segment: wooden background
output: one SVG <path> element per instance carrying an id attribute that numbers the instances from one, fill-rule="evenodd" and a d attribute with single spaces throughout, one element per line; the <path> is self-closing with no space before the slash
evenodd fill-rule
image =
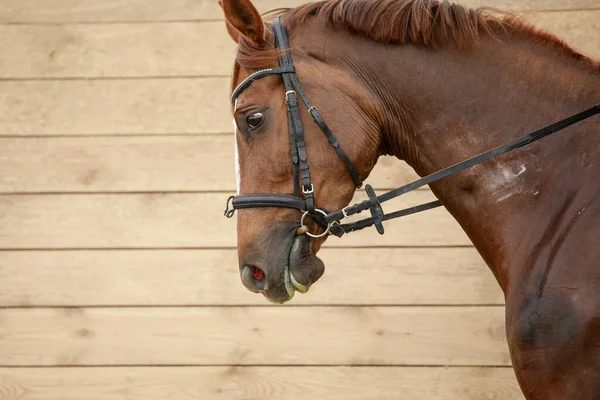
<path id="1" fill-rule="evenodd" d="M 234 48 L 225 31 L 217 0 L 0 0 L 0 283 L 0 400 L 133 400 L 150 399 L 297 400 L 396 400 L 521 399 L 511 368 L 504 335 L 502 296 L 490 273 L 457 225 L 443 209 L 388 224 L 386 236 L 365 232 L 330 241 L 322 253 L 328 268 L 326 274 L 307 296 L 298 296 L 287 306 L 272 306 L 244 289 L 238 279 L 235 251 L 235 221 L 222 218 L 223 201 L 234 191 L 233 147 L 227 94 Z M 486 5 L 526 12 L 532 21 L 555 32 L 582 51 L 600 57 L 600 8 L 596 0 L 467 0 L 467 6 Z M 369 180 L 378 189 L 392 188 L 415 176 L 401 164 L 385 158 Z M 257 0 L 260 11 L 297 4 L 297 0 Z M 405 196 L 403 206 L 432 198 L 427 189 Z"/>

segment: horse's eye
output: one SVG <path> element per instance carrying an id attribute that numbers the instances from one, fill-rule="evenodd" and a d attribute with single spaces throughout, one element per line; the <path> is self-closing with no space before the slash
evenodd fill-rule
<path id="1" fill-rule="evenodd" d="M 251 115 L 246 118 L 246 121 L 251 129 L 255 129 L 256 128 L 262 123 L 263 119 L 263 114 L 259 112 L 258 112 Z"/>

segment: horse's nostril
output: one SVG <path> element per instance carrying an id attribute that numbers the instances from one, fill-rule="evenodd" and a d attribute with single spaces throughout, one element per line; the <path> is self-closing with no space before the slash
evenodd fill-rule
<path id="1" fill-rule="evenodd" d="M 255 266 L 251 265 L 245 265 L 241 272 L 241 278 L 243 283 L 246 287 L 252 291 L 257 292 L 262 292 L 267 290 L 266 273 L 261 269 Z"/>
<path id="2" fill-rule="evenodd" d="M 258 267 L 252 266 L 251 267 L 252 275 L 256 280 L 261 281 L 263 280 L 264 276 L 264 272 L 260 269 Z"/>

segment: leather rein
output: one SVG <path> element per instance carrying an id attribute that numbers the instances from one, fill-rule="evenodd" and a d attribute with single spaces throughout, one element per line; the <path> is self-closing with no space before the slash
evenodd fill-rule
<path id="1" fill-rule="evenodd" d="M 312 237 L 320 237 L 330 234 L 340 237 L 344 234 L 374 225 L 379 234 L 385 233 L 382 222 L 442 206 L 438 200 L 386 214 L 383 210 L 381 204 L 392 199 L 466 169 L 504 153 L 527 145 L 600 113 L 600 104 L 541 129 L 463 161 L 440 170 L 396 189 L 377 196 L 371 185 L 366 185 L 364 189 L 369 199 L 333 212 L 316 206 L 314 196 L 314 186 L 311 182 L 298 101 L 298 95 L 310 114 L 346 166 L 357 189 L 363 185 L 356 168 L 341 147 L 315 106 L 310 102 L 296 76 L 289 48 L 288 34 L 280 18 L 276 17 L 272 24 L 275 34 L 276 49 L 281 50 L 279 57 L 279 66 L 256 71 L 243 80 L 234 90 L 230 99 L 234 104 L 239 95 L 254 81 L 267 75 L 281 75 L 286 89 L 285 97 L 289 131 L 294 187 L 294 195 L 278 194 L 253 194 L 229 196 L 224 213 L 227 218 L 233 217 L 236 209 L 274 207 L 296 209 L 303 212 L 299 225 L 304 226 L 305 217 L 310 215 L 323 231 L 319 234 L 312 234 L 306 229 L 302 232 Z M 350 223 L 341 223 L 342 220 L 367 210 L 371 211 L 371 217 Z"/>

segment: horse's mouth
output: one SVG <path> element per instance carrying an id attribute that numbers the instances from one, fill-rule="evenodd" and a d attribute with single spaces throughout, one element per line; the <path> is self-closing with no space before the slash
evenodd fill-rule
<path id="1" fill-rule="evenodd" d="M 285 288 L 287 293 L 287 297 L 283 299 L 274 300 L 268 299 L 272 301 L 281 304 L 285 303 L 293 299 L 296 292 L 299 292 L 303 294 L 308 292 L 310 285 L 304 285 L 298 282 L 290 271 L 289 265 L 286 265 L 284 272 L 284 280 Z M 268 296 L 264 295 L 268 298 Z"/>
<path id="2" fill-rule="evenodd" d="M 287 296 L 283 298 L 271 298 L 265 292 L 264 294 L 267 299 L 273 303 L 282 304 L 292 300 L 296 292 L 303 294 L 308 292 L 312 284 L 322 275 L 323 265 L 321 261 L 314 254 L 310 253 L 309 246 L 309 238 L 305 235 L 296 235 L 290 247 L 287 263 L 283 272 L 283 278 Z M 310 271 L 311 268 L 317 271 Z"/>

